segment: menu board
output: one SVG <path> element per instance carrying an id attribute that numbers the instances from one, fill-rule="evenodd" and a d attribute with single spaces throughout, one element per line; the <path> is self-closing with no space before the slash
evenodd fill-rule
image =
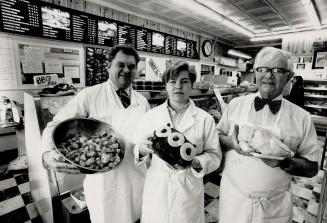
<path id="1" fill-rule="evenodd" d="M 118 44 L 128 44 L 140 51 L 150 52 L 182 57 L 197 59 L 198 57 L 196 41 L 188 40 L 183 38 L 122 22 L 98 16 L 49 3 L 37 0 L 0 0 L 0 31 L 15 33 L 32 36 L 90 44 L 112 47 Z"/>
<path id="2" fill-rule="evenodd" d="M 151 31 L 147 29 L 142 28 L 138 28 L 136 32 L 136 49 L 139 50 L 144 51 L 151 52 L 152 48 L 150 47 L 152 46 L 151 42 L 152 38 Z"/>
<path id="3" fill-rule="evenodd" d="M 91 16 L 87 14 L 78 13 L 76 12 L 72 12 L 71 14 L 72 28 L 72 40 L 78 42 L 93 44 L 96 44 L 97 38 L 97 20 Z"/>
<path id="4" fill-rule="evenodd" d="M 135 47 L 136 43 L 136 37 L 135 39 L 136 31 L 136 30 L 134 26 L 126 24 L 119 24 L 118 27 L 118 44 L 129 44 L 134 47 Z"/>
<path id="5" fill-rule="evenodd" d="M 169 55 L 172 55 L 176 56 L 177 54 L 177 38 L 173 36 L 167 35 L 165 39 L 165 53 Z"/>
<path id="6" fill-rule="evenodd" d="M 177 56 L 184 57 L 186 57 L 186 51 L 187 53 L 186 45 L 186 41 L 182 39 L 177 39 Z"/>
<path id="7" fill-rule="evenodd" d="M 42 5 L 41 8 L 43 36 L 49 38 L 63 40 L 71 40 L 71 29 L 70 18 L 70 14 L 67 10 L 50 5 Z"/>
<path id="8" fill-rule="evenodd" d="M 101 45 L 112 47 L 112 46 L 117 45 L 117 23 L 113 21 L 105 20 L 98 20 L 98 44 Z"/>
<path id="9" fill-rule="evenodd" d="M 157 53 L 159 53 L 164 54 L 165 52 L 165 35 L 161 33 L 156 32 L 152 32 L 152 52 Z"/>
<path id="10" fill-rule="evenodd" d="M 13 32 L 27 35 L 38 36 L 40 29 L 40 24 L 39 9 L 38 2 L 29 0 L 22 1 L 18 0 L 0 0 L 0 30 L 8 32 Z"/>

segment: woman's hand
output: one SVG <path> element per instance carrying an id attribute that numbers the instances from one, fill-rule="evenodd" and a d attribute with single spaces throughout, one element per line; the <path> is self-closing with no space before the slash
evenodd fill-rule
<path id="1" fill-rule="evenodd" d="M 153 152 L 153 142 L 151 140 L 145 139 L 141 144 L 140 142 L 139 151 L 140 155 L 142 156 L 146 156 L 148 154 L 152 154 Z"/>

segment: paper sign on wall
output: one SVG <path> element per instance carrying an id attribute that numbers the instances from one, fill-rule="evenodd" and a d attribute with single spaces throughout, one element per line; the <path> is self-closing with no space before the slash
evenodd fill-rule
<path id="1" fill-rule="evenodd" d="M 71 78 L 79 78 L 79 67 L 75 66 L 64 66 L 64 75 Z"/>
<path id="2" fill-rule="evenodd" d="M 162 74 L 163 76 L 162 72 L 160 72 L 159 68 L 152 58 L 148 61 L 148 64 L 151 69 L 156 77 L 156 78 L 158 81 L 162 79 Z M 149 79 L 148 77 L 147 79 Z"/>
<path id="3" fill-rule="evenodd" d="M 44 53 L 43 49 L 32 47 L 25 47 L 24 50 L 25 56 L 25 60 L 32 61 L 38 60 L 40 61 L 44 60 Z"/>
<path id="4" fill-rule="evenodd" d="M 42 61 L 36 61 L 24 60 L 20 63 L 22 63 L 22 70 L 24 74 L 28 74 L 33 73 L 31 74 L 39 73 L 43 73 Z"/>
<path id="5" fill-rule="evenodd" d="M 62 74 L 63 72 L 62 63 L 60 61 L 56 61 L 48 60 L 50 61 L 45 61 L 45 73 L 57 73 Z"/>
<path id="6" fill-rule="evenodd" d="M 56 85 L 58 82 L 58 78 L 57 74 L 51 74 L 47 75 L 38 75 L 33 77 L 34 81 L 34 85 L 37 87 L 40 87 L 52 85 Z"/>

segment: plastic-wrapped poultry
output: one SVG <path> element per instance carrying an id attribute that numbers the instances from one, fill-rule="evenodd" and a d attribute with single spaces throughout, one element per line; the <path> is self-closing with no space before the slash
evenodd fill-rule
<path id="1" fill-rule="evenodd" d="M 254 152 L 266 155 L 269 155 L 279 157 L 290 157 L 294 155 L 294 152 L 289 149 L 280 139 L 279 137 L 269 130 L 261 127 L 255 127 L 246 125 L 240 126 L 238 138 L 239 144 L 242 150 L 249 153 Z"/>

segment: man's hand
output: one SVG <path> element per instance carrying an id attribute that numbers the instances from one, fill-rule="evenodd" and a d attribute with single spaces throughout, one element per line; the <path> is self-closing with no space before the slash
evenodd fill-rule
<path id="1" fill-rule="evenodd" d="M 71 174 L 78 174 L 82 173 L 80 171 L 75 165 L 65 162 L 64 158 L 58 153 L 54 150 L 50 151 L 48 151 L 43 154 L 42 159 L 43 164 L 44 168 L 49 169 L 53 169 L 57 171 L 57 172 L 61 172 Z"/>
<path id="2" fill-rule="evenodd" d="M 273 168 L 278 167 L 280 164 L 282 160 L 271 159 L 261 158 L 262 161 L 267 165 Z"/>
<path id="3" fill-rule="evenodd" d="M 232 134 L 227 136 L 222 134 L 219 134 L 220 141 L 223 146 L 228 150 L 234 150 L 238 153 L 242 155 L 245 155 L 250 156 L 250 154 L 241 150 L 241 148 L 237 139 L 238 138 L 239 130 L 239 126 L 235 124 L 234 129 Z"/>

